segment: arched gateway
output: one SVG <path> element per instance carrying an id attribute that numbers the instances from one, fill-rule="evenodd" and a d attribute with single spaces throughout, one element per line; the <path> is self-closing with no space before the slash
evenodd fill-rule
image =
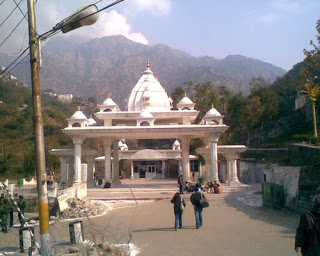
<path id="1" fill-rule="evenodd" d="M 81 179 L 82 173 L 81 168 L 83 156 L 82 145 L 86 140 L 86 145 L 94 145 L 91 141 L 98 140 L 103 145 L 104 177 L 105 180 L 109 180 L 113 183 L 120 183 L 119 176 L 119 160 L 122 159 L 136 160 L 149 158 L 145 155 L 150 153 L 150 158 L 155 157 L 152 161 L 162 161 L 166 156 L 161 153 L 150 151 L 132 152 L 119 150 L 119 141 L 126 139 L 177 139 L 174 144 L 171 154 L 177 154 L 173 159 L 179 159 L 181 171 L 185 180 L 190 180 L 190 166 L 189 145 L 192 138 L 199 138 L 203 140 L 207 146 L 208 151 L 205 151 L 206 167 L 202 175 L 207 180 L 219 180 L 218 173 L 218 147 L 217 145 L 220 135 L 229 128 L 223 122 L 223 117 L 213 106 L 203 118 L 199 124 L 193 124 L 199 113 L 199 111 L 194 110 L 195 104 L 185 95 L 177 105 L 178 110 L 172 110 L 172 101 L 160 83 L 151 70 L 149 61 L 147 61 L 147 68 L 141 75 L 140 79 L 134 87 L 127 102 L 127 111 L 121 111 L 115 102 L 109 96 L 102 104 L 98 106 L 99 111 L 95 113 L 95 117 L 104 122 L 100 127 L 92 118 L 87 119 L 83 113 L 79 110 L 68 120 L 68 127 L 64 128 L 62 131 L 73 139 L 74 149 L 67 154 L 69 158 L 72 151 L 73 157 L 73 183 L 84 182 Z M 88 182 L 93 181 L 92 162 L 92 154 L 90 154 L 90 169 L 88 168 Z M 59 156 L 60 160 L 63 159 L 62 165 L 66 163 L 63 156 L 63 150 L 51 150 L 52 153 Z M 131 166 L 132 171 L 131 178 L 136 178 L 140 176 L 134 176 L 134 170 L 135 166 Z M 66 168 L 61 166 L 62 172 Z M 67 177 L 62 173 L 60 177 Z"/>

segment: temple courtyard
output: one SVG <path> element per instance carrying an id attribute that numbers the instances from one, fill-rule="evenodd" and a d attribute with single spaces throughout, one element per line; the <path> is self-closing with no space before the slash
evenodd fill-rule
<path id="1" fill-rule="evenodd" d="M 133 181 L 128 179 L 123 181 L 121 187 L 109 189 L 88 189 L 88 199 L 104 200 L 108 199 L 109 210 L 104 215 L 87 219 L 83 219 L 85 240 L 99 242 L 106 241 L 117 244 L 130 244 L 134 249 L 131 255 L 213 255 L 218 256 L 223 255 L 234 256 L 251 255 L 256 256 L 279 255 L 283 256 L 296 255 L 293 248 L 295 232 L 299 219 L 299 215 L 285 210 L 274 210 L 261 206 L 260 184 L 246 185 L 232 189 L 227 186 L 222 194 L 205 194 L 210 204 L 209 208 L 204 209 L 203 213 L 204 225 L 199 229 L 195 229 L 195 220 L 192 206 L 189 199 L 191 194 L 183 194 L 187 204 L 183 217 L 183 228 L 174 232 L 174 224 L 173 205 L 169 202 L 173 195 L 178 189 L 176 180 L 149 180 L 145 184 L 141 178 Z M 54 221 L 51 225 L 50 236 L 55 245 L 69 239 L 68 222 Z M 13 228 L 7 233 L 0 233 L 0 252 L 5 252 L 7 247 L 11 251 L 18 246 L 17 239 L 18 228 Z M 53 246 L 52 253 L 60 251 L 59 246 Z M 38 236 L 38 227 L 35 227 L 36 239 Z"/>

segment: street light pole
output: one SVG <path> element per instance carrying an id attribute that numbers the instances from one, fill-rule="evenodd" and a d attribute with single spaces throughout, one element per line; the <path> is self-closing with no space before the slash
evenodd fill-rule
<path id="1" fill-rule="evenodd" d="M 98 18 L 98 12 L 99 12 L 125 0 L 117 0 L 109 5 L 100 10 L 93 4 L 87 6 L 81 9 L 63 21 L 59 23 L 51 30 L 38 37 L 36 31 L 36 24 L 34 0 L 27 0 L 28 10 L 29 45 L 30 51 L 31 78 L 32 86 L 33 108 L 33 119 L 35 143 L 36 164 L 37 186 L 39 213 L 40 234 L 41 246 L 41 255 L 48 256 L 50 255 L 51 245 L 49 229 L 49 208 L 47 192 L 46 175 L 45 153 L 44 140 L 43 121 L 41 103 L 41 96 L 39 71 L 40 65 L 40 41 L 45 40 L 60 30 L 64 33 L 67 33 L 80 27 L 94 24 Z"/>
<path id="2" fill-rule="evenodd" d="M 34 0 L 28 0 L 28 19 L 29 35 L 30 57 L 32 89 L 33 105 L 33 118 L 35 143 L 36 163 L 37 184 L 39 219 L 40 231 L 41 251 L 41 255 L 47 256 L 51 255 L 50 252 L 51 246 L 49 228 L 49 210 L 46 181 L 45 151 L 44 143 L 43 120 L 41 106 L 41 94 L 39 76 L 39 46 L 36 31 L 36 22 L 35 15 Z"/>

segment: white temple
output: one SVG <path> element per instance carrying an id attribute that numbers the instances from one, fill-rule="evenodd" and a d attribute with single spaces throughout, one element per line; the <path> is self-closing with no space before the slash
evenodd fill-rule
<path id="1" fill-rule="evenodd" d="M 99 111 L 95 113 L 96 121 L 92 117 L 88 119 L 80 110 L 76 111 L 68 121 L 68 126 L 61 131 L 73 139 L 74 149 L 54 149 L 50 152 L 59 157 L 61 165 L 61 181 L 69 183 L 80 183 L 87 182 L 88 186 L 93 183 L 93 174 L 96 161 L 104 161 L 104 179 L 115 184 L 120 183 L 119 174 L 119 160 L 126 159 L 131 162 L 131 178 L 142 178 L 146 177 L 157 178 L 166 178 L 166 161 L 172 159 L 178 160 L 178 166 L 176 177 L 182 172 L 184 180 L 191 180 L 190 160 L 198 158 L 189 154 L 190 141 L 194 138 L 201 138 L 207 146 L 197 150 L 197 154 L 202 154 L 206 163 L 198 175 L 207 180 L 219 180 L 218 171 L 218 153 L 224 153 L 228 162 L 228 184 L 238 184 L 237 172 L 235 162 L 238 157 L 238 153 L 246 150 L 245 146 L 217 146 L 220 135 L 229 128 L 223 122 L 223 117 L 213 106 L 203 118 L 199 124 L 194 123 L 199 113 L 194 109 L 195 105 L 187 96 L 183 97 L 177 105 L 178 110 L 172 110 L 172 100 L 152 72 L 148 60 L 147 68 L 141 75 L 139 80 L 132 90 L 127 103 L 127 111 L 121 111 L 117 104 L 109 97 L 98 107 Z M 130 150 L 124 141 L 127 139 L 175 139 L 171 149 L 163 150 L 146 149 L 142 150 Z M 103 147 L 103 151 L 96 149 L 89 149 L 90 145 L 94 145 L 97 140 Z M 83 162 L 87 164 L 86 171 L 82 168 Z M 146 166 L 137 163 L 143 161 Z M 86 149 L 82 148 L 85 141 Z M 103 125 L 96 124 L 103 123 Z"/>

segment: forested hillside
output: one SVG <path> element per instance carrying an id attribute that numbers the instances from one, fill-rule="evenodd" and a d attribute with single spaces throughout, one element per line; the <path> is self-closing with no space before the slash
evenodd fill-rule
<path id="1" fill-rule="evenodd" d="M 175 89 L 171 96 L 175 104 L 183 97 L 185 92 L 192 101 L 197 103 L 195 108 L 200 111 L 199 121 L 213 105 L 224 117 L 224 123 L 230 127 L 227 132 L 223 134 L 220 143 L 223 144 L 243 144 L 256 147 L 267 146 L 271 143 L 273 147 L 281 146 L 288 143 L 306 141 L 306 142 L 315 141 L 312 137 L 312 130 L 311 109 L 308 99 L 304 108 L 295 111 L 295 100 L 300 96 L 304 95 L 301 83 L 303 79 L 302 72 L 307 63 L 303 62 L 298 64 L 284 76 L 271 83 L 261 76 L 253 78 L 249 83 L 250 93 L 246 95 L 240 92 L 234 92 L 223 86 L 217 87 L 210 82 L 202 83 L 187 82 Z M 319 107 L 319 102 L 316 103 L 317 107 Z"/>
<path id="2" fill-rule="evenodd" d="M 14 83 L 0 80 L 0 170 L 0 179 L 4 179 L 8 177 L 12 178 L 22 176 L 33 176 L 35 168 L 34 144 L 33 129 L 33 121 L 32 98 L 31 89 L 19 86 Z M 46 151 L 56 147 L 63 147 L 72 145 L 71 139 L 61 133 L 61 129 L 67 126 L 66 118 L 71 116 L 76 109 L 75 105 L 69 104 L 64 104 L 59 102 L 55 99 L 47 96 L 43 96 L 43 112 L 45 140 L 45 147 Z M 58 162 L 56 158 L 47 153 L 46 155 L 47 161 L 47 168 L 50 169 L 57 167 Z"/>

